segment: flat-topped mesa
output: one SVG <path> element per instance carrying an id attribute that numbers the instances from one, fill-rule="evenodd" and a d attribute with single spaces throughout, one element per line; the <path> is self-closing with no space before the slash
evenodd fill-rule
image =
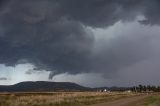
<path id="1" fill-rule="evenodd" d="M 0 88 L 0 92 L 32 92 L 30 91 L 36 92 L 45 91 L 49 92 L 49 91 L 53 92 L 51 91 L 86 91 L 90 89 L 91 88 L 84 87 L 75 83 L 69 82 L 55 82 L 39 81 L 25 81 L 27 82 L 22 82 L 12 85 L 6 85 L 8 86 L 1 85 Z"/>

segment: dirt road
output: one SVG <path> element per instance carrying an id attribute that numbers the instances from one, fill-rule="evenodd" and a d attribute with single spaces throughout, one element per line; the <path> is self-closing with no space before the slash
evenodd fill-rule
<path id="1" fill-rule="evenodd" d="M 142 102 L 145 98 L 149 96 L 150 95 L 143 95 L 139 96 L 133 97 L 121 99 L 110 102 L 98 104 L 90 105 L 91 106 L 136 106 L 138 102 L 139 103 Z"/>

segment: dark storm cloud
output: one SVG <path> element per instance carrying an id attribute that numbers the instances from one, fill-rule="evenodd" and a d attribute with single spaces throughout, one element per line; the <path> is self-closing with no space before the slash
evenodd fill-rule
<path id="1" fill-rule="evenodd" d="M 120 20 L 130 20 L 134 19 L 139 12 L 138 10 L 140 6 L 141 2 L 140 0 L 138 3 L 138 0 L 118 0 L 89 0 L 85 1 L 75 0 L 70 0 L 70 2 L 68 2 L 64 0 L 62 0 L 62 3 L 61 3 L 64 8 L 63 8 L 65 13 L 70 16 L 71 16 L 71 18 L 79 21 L 86 25 L 88 25 L 94 27 L 105 27 L 111 25 L 112 25 L 116 22 Z"/>
<path id="2" fill-rule="evenodd" d="M 30 62 L 37 66 L 37 70 L 41 69 L 52 70 L 59 70 L 54 73 L 61 73 L 65 71 L 68 71 L 72 73 L 76 73 L 82 70 L 84 71 L 87 67 L 88 57 L 91 47 L 92 49 L 93 39 L 94 39 L 81 23 L 75 20 L 71 20 L 65 15 L 61 9 L 60 5 L 54 1 L 46 1 L 42 0 L 37 2 L 38 1 L 22 1 L 18 0 L 10 4 L 9 11 L 2 15 L 1 18 L 0 24 L 2 32 L 0 41 L 1 45 L 1 50 L 0 63 L 8 65 L 13 65 L 21 59 L 25 59 Z"/>
<path id="3" fill-rule="evenodd" d="M 94 72 L 102 70 L 102 71 L 111 70 L 116 70 L 127 65 L 140 60 L 143 58 L 142 54 L 146 52 L 146 48 L 141 54 L 140 52 L 133 53 L 136 47 L 132 41 L 127 39 L 118 39 L 111 49 L 105 48 L 101 53 L 95 54 L 93 53 L 94 38 L 93 34 L 86 28 L 87 26 L 95 28 L 100 27 L 102 28 L 110 26 L 121 20 L 122 21 L 131 21 L 135 19 L 138 15 L 144 15 L 146 19 L 141 21 L 141 23 L 147 22 L 148 23 L 156 24 L 155 19 L 159 20 L 158 9 L 159 11 L 159 2 L 155 0 L 99 0 L 59 0 L 9 0 L 7 1 L 3 0 L 0 1 L 1 5 L 0 12 L 0 63 L 13 66 L 17 64 L 21 60 L 25 60 L 30 63 L 34 64 L 37 68 L 34 70 L 42 70 L 55 71 L 50 74 L 49 78 L 55 74 L 67 72 L 71 74 L 94 71 Z M 147 47 L 141 43 L 141 40 L 135 39 L 138 45 L 143 45 L 139 48 Z M 153 15 L 154 19 L 151 19 Z M 153 6 L 155 8 L 150 8 Z"/>
<path id="4" fill-rule="evenodd" d="M 144 2 L 144 6 L 145 5 L 143 9 L 144 9 L 143 12 L 145 13 L 143 13 L 146 18 L 145 20 L 141 21 L 141 23 L 146 24 L 155 25 L 153 24 L 158 24 L 159 26 L 160 22 L 159 16 L 160 18 L 160 16 L 158 12 L 160 11 L 160 1 L 158 0 L 146 0 L 146 2 Z"/>

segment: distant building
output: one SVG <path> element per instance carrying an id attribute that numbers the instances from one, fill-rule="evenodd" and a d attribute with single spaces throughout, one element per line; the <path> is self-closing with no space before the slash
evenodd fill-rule
<path id="1" fill-rule="evenodd" d="M 133 91 L 130 90 L 128 90 L 124 92 L 130 93 Z"/>
<path id="2" fill-rule="evenodd" d="M 107 92 L 107 89 L 104 89 L 103 92 Z"/>

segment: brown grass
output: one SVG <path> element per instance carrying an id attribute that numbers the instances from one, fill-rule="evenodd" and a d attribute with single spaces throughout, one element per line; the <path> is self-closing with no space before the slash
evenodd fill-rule
<path id="1" fill-rule="evenodd" d="M 160 106 L 160 93 L 155 93 L 157 94 L 154 94 L 150 96 L 143 101 L 141 101 L 143 102 L 137 105 L 138 106 Z"/>
<path id="2" fill-rule="evenodd" d="M 95 92 L 62 92 L 54 93 L 56 92 L 50 93 L 44 92 L 46 93 L 1 93 L 0 96 L 0 106 L 83 106 L 96 103 L 105 102 L 122 98 L 127 97 L 129 97 L 137 95 L 138 94 L 128 93 L 113 93 Z"/>

